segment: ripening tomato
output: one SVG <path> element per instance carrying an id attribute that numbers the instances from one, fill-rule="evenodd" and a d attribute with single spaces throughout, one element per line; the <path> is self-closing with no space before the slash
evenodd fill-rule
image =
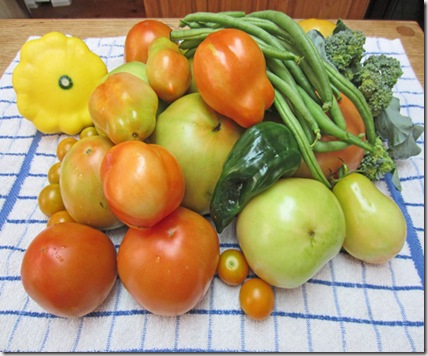
<path id="1" fill-rule="evenodd" d="M 137 23 L 128 31 L 125 41 L 124 50 L 125 62 L 138 61 L 146 63 L 148 55 L 148 49 L 153 40 L 159 37 L 165 37 L 169 38 L 171 28 L 162 22 L 154 19 L 148 19 Z"/>
<path id="2" fill-rule="evenodd" d="M 244 283 L 241 287 L 239 297 L 241 308 L 245 313 L 247 315 L 253 319 L 258 320 L 262 320 L 268 317 L 272 313 L 274 306 L 274 293 L 271 285 L 259 278 L 251 278 Z"/>
<path id="3" fill-rule="evenodd" d="M 176 158 L 165 148 L 156 144 L 150 144 L 140 141 L 125 141 L 110 148 L 103 160 L 100 171 L 104 190 L 104 194 L 111 209 L 120 220 L 129 226 L 140 228 L 153 226 L 177 208 L 183 201 L 185 185 L 183 173 Z"/>
<path id="4" fill-rule="evenodd" d="M 177 44 L 166 38 L 158 38 L 153 41 L 149 49 L 149 54 L 146 66 L 146 72 L 149 84 L 159 97 L 168 103 L 172 102 L 185 94 L 190 86 L 191 78 L 191 70 L 189 61 L 181 52 Z"/>
<path id="5" fill-rule="evenodd" d="M 41 232 L 32 240 L 25 253 L 22 261 L 21 270 L 22 283 L 29 296 L 45 310 L 55 315 L 67 317 L 80 317 L 93 311 L 107 298 L 117 279 L 117 253 L 112 241 L 102 232 L 88 226 L 72 222 L 66 222 L 48 227 Z"/>
<path id="6" fill-rule="evenodd" d="M 185 313 L 194 307 L 201 301 L 208 289 L 216 270 L 219 257 L 219 239 L 214 227 L 201 215 L 183 207 L 179 207 L 172 213 L 153 227 L 141 230 L 129 228 L 119 248 L 118 257 L 118 271 L 120 279 L 127 290 L 141 306 L 155 314 L 173 316 Z"/>
<path id="7" fill-rule="evenodd" d="M 234 249 L 227 249 L 221 253 L 218 265 L 217 270 L 218 275 L 222 281 L 229 285 L 235 286 L 241 284 L 245 280 L 247 276 L 249 271 L 249 267 L 244 255 L 241 251 Z"/>
<path id="8" fill-rule="evenodd" d="M 229 28 L 217 31 L 208 35 L 198 47 L 195 53 L 193 63 L 193 72 L 196 85 L 202 97 L 209 106 L 221 114 L 230 118 L 243 127 L 247 128 L 263 120 L 265 112 L 272 104 L 274 100 L 274 89 L 267 76 L 265 58 L 260 48 L 253 38 L 244 31 Z"/>
<path id="9" fill-rule="evenodd" d="M 328 177 L 332 176 L 336 177 L 339 170 L 343 164 L 347 165 L 349 172 L 356 170 L 360 164 L 364 154 L 364 149 L 354 145 L 352 145 L 342 150 L 329 152 L 316 152 L 315 155 L 325 176 Z M 348 131 L 357 136 L 365 133 L 365 126 L 362 118 L 353 103 L 343 94 L 341 94 L 342 98 L 338 103 L 346 122 Z M 312 178 L 312 176 L 303 160 L 300 167 L 294 175 L 297 177 Z M 321 140 L 328 141 L 335 140 L 336 138 L 332 136 L 324 136 Z"/>

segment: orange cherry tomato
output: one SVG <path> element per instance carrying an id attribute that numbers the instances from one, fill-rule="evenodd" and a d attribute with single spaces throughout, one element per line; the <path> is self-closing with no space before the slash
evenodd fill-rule
<path id="1" fill-rule="evenodd" d="M 309 18 L 310 19 L 305 19 L 298 22 L 305 32 L 307 32 L 314 29 L 318 31 L 325 37 L 331 36 L 336 26 L 333 22 L 330 21 L 325 19 Z"/>
<path id="2" fill-rule="evenodd" d="M 50 217 L 55 213 L 61 210 L 64 210 L 65 208 L 63 201 L 59 184 L 50 184 L 44 187 L 40 192 L 38 196 L 38 204 L 41 211 L 46 215 Z"/>
<path id="3" fill-rule="evenodd" d="M 61 162 L 57 162 L 51 166 L 48 172 L 48 179 L 49 183 L 54 184 L 59 184 Z"/>
<path id="4" fill-rule="evenodd" d="M 136 300 L 139 304 L 154 314 L 171 316 L 185 313 L 194 307 L 201 301 L 208 289 L 216 270 L 219 257 L 219 241 L 217 233 L 209 221 L 199 214 L 184 207 L 180 207 L 153 227 L 140 230 L 129 228 L 119 248 L 118 257 L 118 271 L 120 279 L 127 290 Z"/>
<path id="5" fill-rule="evenodd" d="M 68 212 L 65 210 L 60 210 L 52 215 L 49 219 L 47 223 L 47 225 L 48 227 L 55 224 L 59 223 L 70 222 L 75 222 Z"/>
<path id="6" fill-rule="evenodd" d="M 217 273 L 221 280 L 227 284 L 234 286 L 241 284 L 245 280 L 247 276 L 249 271 L 249 267 L 244 255 L 241 251 L 234 249 L 227 249 L 221 253 L 219 261 L 217 268 Z"/>
<path id="7" fill-rule="evenodd" d="M 24 288 L 30 297 L 45 310 L 55 315 L 67 317 L 80 317 L 93 311 L 107 298 L 117 279 L 117 256 L 115 247 L 111 240 L 102 232 L 88 226 L 72 222 L 66 222 L 48 227 L 38 234 L 31 242 L 24 255 L 21 266 L 21 277 Z"/>
<path id="8" fill-rule="evenodd" d="M 274 306 L 274 293 L 271 285 L 259 278 L 253 278 L 246 281 L 241 287 L 239 297 L 241 307 L 245 314 L 256 320 L 262 320 L 268 317 L 272 313 Z"/>
<path id="9" fill-rule="evenodd" d="M 161 21 L 152 19 L 148 19 L 137 23 L 129 30 L 125 39 L 124 52 L 125 62 L 138 61 L 146 63 L 148 55 L 148 49 L 153 40 L 159 37 L 169 37 L 170 33 L 172 29 Z"/>
<path id="10" fill-rule="evenodd" d="M 62 160 L 66 154 L 71 148 L 78 140 L 76 138 L 72 137 L 68 137 L 63 139 L 62 139 L 59 143 L 57 147 L 56 154 L 59 161 L 63 161 Z"/>
<path id="11" fill-rule="evenodd" d="M 152 227 L 177 208 L 183 201 L 185 185 L 184 176 L 177 160 L 169 151 L 160 145 L 150 144 L 140 141 L 125 141 L 110 148 L 103 160 L 100 170 L 105 197 L 113 213 L 124 223 L 131 227 L 141 228 L 146 227 Z"/>

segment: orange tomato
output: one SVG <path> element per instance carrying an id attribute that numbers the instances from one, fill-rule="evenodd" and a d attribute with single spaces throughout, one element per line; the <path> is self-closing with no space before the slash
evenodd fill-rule
<path id="1" fill-rule="evenodd" d="M 149 19 L 136 23 L 129 31 L 125 39 L 124 52 L 125 62 L 138 61 L 146 63 L 148 55 L 148 49 L 153 40 L 159 37 L 165 37 L 169 38 L 171 28 L 162 22 L 154 19 Z"/>
<path id="2" fill-rule="evenodd" d="M 351 145 L 344 149 L 336 151 L 326 152 L 316 152 L 315 156 L 325 176 L 328 177 L 332 176 L 336 177 L 341 165 L 346 164 L 350 172 L 358 168 L 364 154 L 364 149 L 354 145 Z M 365 133 L 365 126 L 362 118 L 353 103 L 343 94 L 341 94 L 342 98 L 339 105 L 347 125 L 347 130 L 357 136 Z M 302 164 L 294 176 L 308 178 L 312 178 L 312 176 L 303 160 Z M 321 140 L 326 141 L 336 140 L 336 138 L 332 136 L 323 136 Z"/>
<path id="3" fill-rule="evenodd" d="M 110 148 L 103 159 L 100 170 L 105 197 L 113 213 L 123 222 L 131 227 L 141 228 L 152 227 L 177 208 L 183 201 L 185 185 L 184 176 L 176 158 L 166 149 L 159 145 L 145 143 L 141 141 L 125 141 Z"/>
<path id="4" fill-rule="evenodd" d="M 241 287 L 239 297 L 241 307 L 245 314 L 256 320 L 262 320 L 268 317 L 272 313 L 274 306 L 274 293 L 271 285 L 259 278 L 253 278 L 246 281 Z"/>
<path id="5" fill-rule="evenodd" d="M 247 276 L 249 271 L 249 267 L 244 255 L 241 251 L 234 249 L 227 249 L 221 253 L 219 261 L 217 268 L 217 273 L 221 280 L 227 284 L 234 286 L 241 284 L 245 280 Z"/>
<path id="6" fill-rule="evenodd" d="M 202 215 L 182 207 L 180 207 L 153 227 L 139 230 L 130 228 L 127 232 L 119 248 L 118 257 L 118 271 L 120 279 L 127 290 L 140 305 L 154 314 L 172 316 L 185 313 L 194 307 L 201 301 L 208 289 L 216 270 L 219 257 L 219 241 L 217 233 L 211 224 Z"/>

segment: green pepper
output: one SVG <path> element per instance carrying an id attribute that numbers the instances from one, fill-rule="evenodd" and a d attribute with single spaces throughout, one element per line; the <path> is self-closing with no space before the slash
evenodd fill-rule
<path id="1" fill-rule="evenodd" d="M 249 200 L 269 187 L 282 177 L 294 175 L 301 163 L 301 155 L 296 140 L 289 129 L 285 125 L 269 121 L 264 121 L 247 129 L 244 133 L 236 142 L 226 159 L 219 179 L 214 189 L 210 205 L 210 214 L 216 228 L 219 233 L 226 227 L 243 208 Z"/>

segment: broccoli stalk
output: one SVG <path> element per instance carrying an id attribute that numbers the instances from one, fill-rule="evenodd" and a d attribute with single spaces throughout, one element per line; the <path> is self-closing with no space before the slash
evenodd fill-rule
<path id="1" fill-rule="evenodd" d="M 400 76 L 403 74 L 399 60 L 382 54 L 380 55 L 373 55 L 369 57 L 363 62 L 362 67 L 355 75 L 351 82 L 358 88 L 365 98 L 371 110 L 373 117 L 377 117 L 382 111 L 388 107 L 392 99 L 393 95 L 392 89 L 397 82 Z"/>

